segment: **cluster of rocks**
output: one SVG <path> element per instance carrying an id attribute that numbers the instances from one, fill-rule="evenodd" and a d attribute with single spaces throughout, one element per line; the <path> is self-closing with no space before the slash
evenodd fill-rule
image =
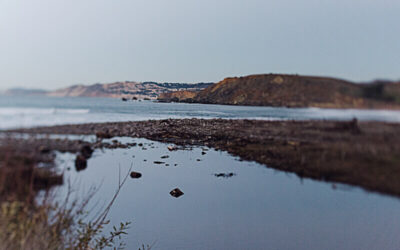
<path id="1" fill-rule="evenodd" d="M 122 97 L 121 100 L 125 102 L 130 100 L 134 101 L 138 101 L 141 102 L 142 100 L 142 99 L 138 99 L 138 97 L 134 96 L 130 99 L 126 97 Z M 143 99 L 144 100 L 151 100 L 150 98 L 146 97 L 144 98 Z"/>
<path id="2" fill-rule="evenodd" d="M 82 146 L 75 160 L 75 167 L 77 171 L 80 171 L 86 169 L 87 165 L 87 160 L 92 156 L 93 150 L 90 145 L 86 145 Z"/>

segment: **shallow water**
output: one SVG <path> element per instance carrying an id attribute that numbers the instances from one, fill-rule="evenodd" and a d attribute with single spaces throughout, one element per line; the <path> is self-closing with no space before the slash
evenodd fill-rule
<path id="1" fill-rule="evenodd" d="M 102 186 L 92 201 L 101 203 L 92 211 L 97 211 L 112 198 L 118 184 L 119 172 L 123 175 L 128 172 L 129 167 L 133 164 L 133 170 L 144 174 L 140 179 L 128 179 L 121 191 L 110 213 L 111 225 L 127 220 L 133 223 L 126 240 L 129 249 L 136 249 L 142 244 L 155 244 L 152 249 L 392 249 L 400 249 L 400 201 L 396 198 L 365 192 L 361 189 L 338 185 L 308 180 L 302 180 L 293 175 L 275 171 L 253 162 L 240 161 L 224 152 L 217 151 L 210 149 L 202 156 L 203 149 L 198 147 L 188 150 L 168 151 L 167 144 L 141 139 L 120 138 L 121 141 L 132 141 L 145 144 L 127 149 L 97 150 L 88 162 L 88 168 L 80 172 L 74 171 L 72 154 L 59 154 L 60 168 L 65 169 L 71 167 L 71 171 L 66 171 L 65 178 L 72 181 L 82 197 L 91 185 Z M 171 197 L 169 192 L 177 187 L 183 191 L 184 195 L 178 198 Z M 215 173 L 236 173 L 230 178 L 216 178 Z M 170 166 L 154 164 L 153 161 L 164 161 Z M 160 159 L 164 155 L 169 155 L 168 159 Z M 63 186 L 61 192 L 65 191 L 67 186 Z"/>
<path id="2" fill-rule="evenodd" d="M 348 120 L 355 117 L 361 120 L 368 120 L 400 122 L 400 111 L 376 110 L 349 110 L 306 108 L 282 108 L 216 105 L 173 103 L 157 103 L 149 101 L 133 101 L 123 102 L 119 99 L 103 98 L 66 98 L 44 97 L 27 96 L 21 97 L 15 96 L 11 97 L 7 96 L 0 96 L 0 129 L 49 125 L 68 124 L 95 122 L 124 121 L 130 121 L 154 119 L 179 118 L 211 118 L 244 119 L 281 120 L 283 119 L 300 120 L 321 119 L 338 120 Z"/>

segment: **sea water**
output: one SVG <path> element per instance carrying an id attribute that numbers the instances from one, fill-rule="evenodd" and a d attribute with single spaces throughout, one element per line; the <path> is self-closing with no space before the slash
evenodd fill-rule
<path id="1" fill-rule="evenodd" d="M 400 122 L 400 111 L 380 110 L 361 110 L 349 109 L 345 110 L 337 109 L 302 108 L 251 107 L 247 106 L 214 105 L 202 104 L 168 103 L 159 103 L 152 101 L 130 101 L 124 102 L 119 99 L 105 98 L 97 98 L 69 97 L 65 98 L 34 96 L 0 96 L 0 129 L 28 127 L 67 124 L 71 124 L 95 122 L 132 121 L 155 119 L 180 118 L 196 118 L 251 119 L 274 120 L 308 120 L 312 119 L 329 120 L 349 120 L 355 118 L 362 120 L 382 121 L 393 122 Z"/>

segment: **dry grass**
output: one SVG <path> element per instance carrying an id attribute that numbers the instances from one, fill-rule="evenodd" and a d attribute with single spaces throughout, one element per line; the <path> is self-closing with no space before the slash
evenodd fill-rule
<path id="1" fill-rule="evenodd" d="M 0 158 L 0 250 L 35 249 L 102 249 L 110 247 L 117 249 L 124 249 L 122 238 L 129 226 L 130 222 L 122 223 L 107 234 L 102 233 L 104 228 L 108 223 L 107 215 L 127 178 L 129 173 L 122 179 L 120 179 L 118 189 L 107 207 L 103 210 L 93 219 L 88 219 L 87 206 L 96 189 L 91 189 L 86 198 L 71 200 L 72 191 L 68 193 L 62 203 L 56 202 L 55 195 L 51 188 L 54 184 L 58 184 L 61 177 L 50 169 L 38 168 L 38 163 L 45 161 L 51 162 L 50 156 L 45 156 L 35 153 L 23 152 L 10 146 L 2 147 Z M 38 197 L 39 193 L 43 196 Z"/>

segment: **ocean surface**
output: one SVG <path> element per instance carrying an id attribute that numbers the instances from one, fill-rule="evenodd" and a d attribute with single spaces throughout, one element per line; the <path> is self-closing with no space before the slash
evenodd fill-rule
<path id="1" fill-rule="evenodd" d="M 332 120 L 348 120 L 354 118 L 361 120 L 369 120 L 395 122 L 400 122 L 400 111 L 378 110 L 348 110 L 309 108 L 284 108 L 239 106 L 171 103 L 160 103 L 149 101 L 132 101 L 124 102 L 119 99 L 105 98 L 64 98 L 33 96 L 0 96 L 0 129 L 27 127 L 63 124 L 71 124 L 93 122 L 126 121 L 132 121 L 154 119 L 179 118 L 207 118 L 280 120 L 284 119 L 295 120 L 323 119 Z"/>

